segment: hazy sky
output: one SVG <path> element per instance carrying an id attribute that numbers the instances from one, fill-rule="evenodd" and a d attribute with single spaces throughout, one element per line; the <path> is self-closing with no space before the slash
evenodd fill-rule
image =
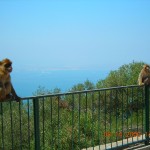
<path id="1" fill-rule="evenodd" d="M 116 69 L 122 65 L 133 61 L 143 61 L 150 64 L 150 0 L 48 0 L 40 0 L 42 1 L 34 0 L 0 0 L 0 59 L 7 57 L 13 60 L 16 71 L 21 69 L 27 71 L 32 70 L 71 69 L 92 69 L 109 70 Z"/>

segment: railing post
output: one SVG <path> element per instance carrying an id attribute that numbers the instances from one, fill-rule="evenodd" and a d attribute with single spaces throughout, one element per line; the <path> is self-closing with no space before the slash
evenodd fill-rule
<path id="1" fill-rule="evenodd" d="M 146 141 L 145 140 L 145 145 L 148 145 L 149 143 L 149 88 L 150 86 L 145 86 L 145 133 L 146 131 L 145 135 Z"/>
<path id="2" fill-rule="evenodd" d="M 40 150 L 40 137 L 39 122 L 39 102 L 38 98 L 34 98 L 33 100 L 34 114 L 34 129 L 35 143 L 35 150 Z"/>

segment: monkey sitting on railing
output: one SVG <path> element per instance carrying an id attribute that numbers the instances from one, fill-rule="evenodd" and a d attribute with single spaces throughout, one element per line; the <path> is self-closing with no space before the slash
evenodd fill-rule
<path id="1" fill-rule="evenodd" d="M 146 64 L 143 66 L 143 68 L 140 73 L 138 79 L 138 84 L 141 85 L 150 85 L 150 66 Z"/>
<path id="2" fill-rule="evenodd" d="M 17 95 L 15 91 L 11 82 L 11 78 L 10 74 L 12 71 L 12 63 L 9 59 L 5 59 L 1 61 L 0 62 L 0 102 L 4 101 L 8 99 L 15 99 L 16 101 L 20 101 L 21 98 L 18 96 Z"/>

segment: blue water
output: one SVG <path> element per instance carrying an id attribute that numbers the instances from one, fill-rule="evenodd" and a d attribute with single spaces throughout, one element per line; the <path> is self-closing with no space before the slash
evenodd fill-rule
<path id="1" fill-rule="evenodd" d="M 39 86 L 44 87 L 49 90 L 53 91 L 54 88 L 60 88 L 61 90 L 61 92 L 66 92 L 70 90 L 74 85 L 80 83 L 84 83 L 87 79 L 95 84 L 96 84 L 98 80 L 103 79 L 107 76 L 108 72 L 104 71 L 102 72 L 98 70 L 60 70 L 58 71 L 50 71 L 42 72 L 38 71 L 20 72 L 16 72 L 14 71 L 11 76 L 14 87 L 15 88 L 18 95 L 22 97 L 31 96 L 32 96 L 34 92 L 38 89 Z"/>

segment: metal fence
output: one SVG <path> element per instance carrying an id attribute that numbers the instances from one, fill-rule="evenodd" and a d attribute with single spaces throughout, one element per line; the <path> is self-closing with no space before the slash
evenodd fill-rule
<path id="1" fill-rule="evenodd" d="M 108 149 L 115 149 L 142 142 L 149 144 L 149 87 L 139 86 L 125 86 L 121 87 L 117 87 L 84 91 L 55 94 L 23 98 L 20 103 L 12 101 L 0 103 L 0 149 L 3 150 L 71 150 L 87 149 L 90 147 L 97 150 Z"/>

